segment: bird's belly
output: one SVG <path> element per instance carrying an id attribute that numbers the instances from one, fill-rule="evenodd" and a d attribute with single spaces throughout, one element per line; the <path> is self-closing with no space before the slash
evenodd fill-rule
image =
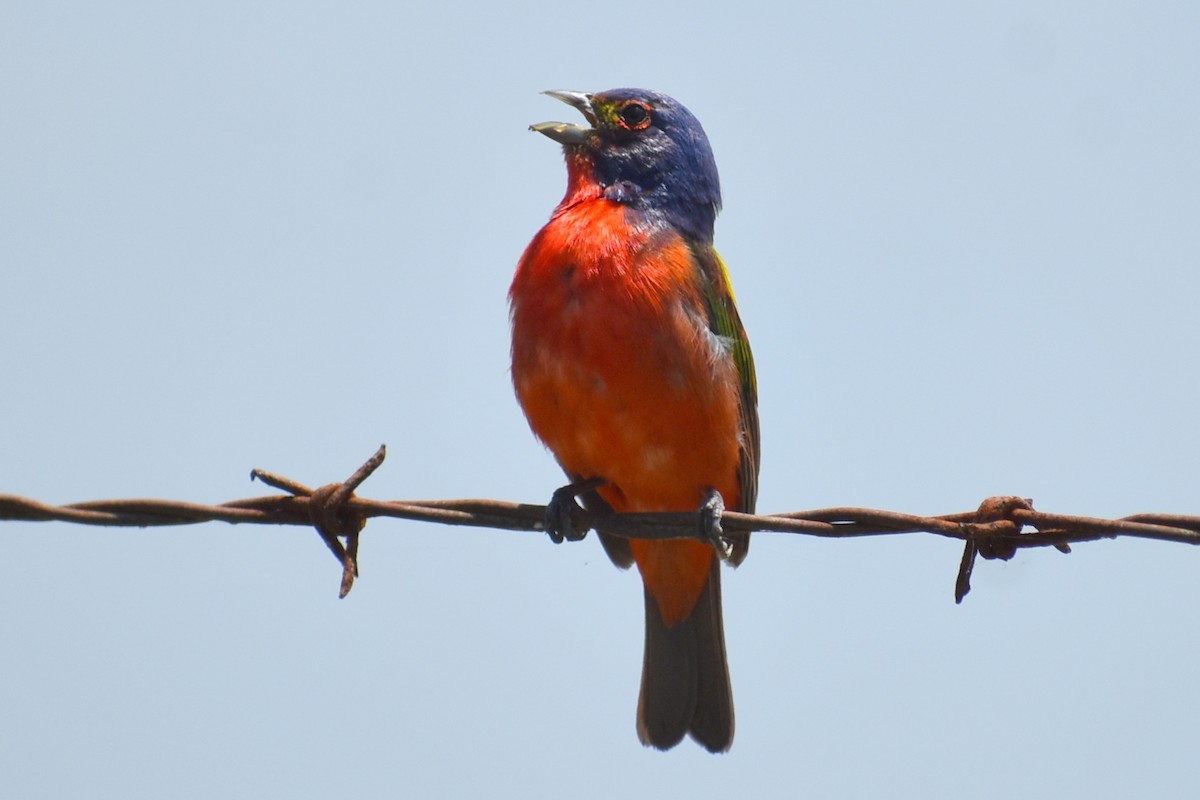
<path id="1" fill-rule="evenodd" d="M 610 486 L 601 493 L 620 511 L 694 510 L 713 488 L 719 490 L 731 506 L 739 501 L 740 423 L 738 385 L 732 366 L 709 334 L 690 317 L 681 303 L 663 307 L 623 308 L 586 296 L 576 296 L 514 337 L 514 383 L 533 430 L 550 447 L 565 470 L 576 476 L 605 478 Z"/>

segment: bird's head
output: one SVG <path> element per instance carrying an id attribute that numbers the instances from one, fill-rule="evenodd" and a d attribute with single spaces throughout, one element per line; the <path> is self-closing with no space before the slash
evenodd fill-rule
<path id="1" fill-rule="evenodd" d="M 598 184 L 608 198 L 667 222 L 689 235 L 711 242 L 714 221 L 721 204 L 718 173 L 708 140 L 698 120 L 684 106 L 668 96 L 648 90 L 626 88 L 591 94 L 567 91 L 548 91 L 544 93 L 579 109 L 589 126 L 555 122 L 538 123 L 530 128 L 564 145 L 572 181 L 589 180 Z"/>

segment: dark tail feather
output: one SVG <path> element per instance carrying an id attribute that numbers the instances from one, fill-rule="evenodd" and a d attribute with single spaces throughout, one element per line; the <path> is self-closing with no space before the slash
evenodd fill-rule
<path id="1" fill-rule="evenodd" d="M 714 557 L 708 581 L 691 615 L 670 627 L 663 622 L 656 600 L 646 591 L 646 631 L 643 675 L 637 715 L 639 737 L 643 743 L 664 750 L 679 744 L 686 732 L 710 752 L 726 752 L 733 741 L 734 714 L 723 632 L 720 583 L 720 562 Z"/>
<path id="2" fill-rule="evenodd" d="M 722 600 L 720 579 L 721 561 L 714 557 L 708 582 L 690 619 L 696 630 L 698 675 L 696 709 L 689 732 L 693 738 L 711 752 L 727 752 L 733 741 L 735 722 L 731 683 L 728 668 L 723 626 Z"/>

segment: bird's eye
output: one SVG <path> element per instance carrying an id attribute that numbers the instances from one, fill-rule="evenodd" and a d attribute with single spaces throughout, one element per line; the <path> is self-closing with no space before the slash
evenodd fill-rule
<path id="1" fill-rule="evenodd" d="M 650 110 L 648 105 L 639 101 L 630 101 L 619 110 L 618 117 L 621 126 L 630 130 L 642 130 L 650 125 Z"/>

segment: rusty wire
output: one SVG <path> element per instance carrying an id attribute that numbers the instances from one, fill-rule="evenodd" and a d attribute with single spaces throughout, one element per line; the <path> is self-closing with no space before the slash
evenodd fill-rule
<path id="1" fill-rule="evenodd" d="M 389 517 L 451 525 L 546 533 L 547 506 L 478 499 L 409 501 L 383 501 L 360 498 L 353 493 L 384 460 L 386 449 L 382 447 L 347 480 L 313 489 L 289 479 L 254 469 L 250 476 L 288 494 L 245 499 L 214 505 L 169 500 L 135 499 L 92 501 L 55 506 L 15 495 L 0 494 L 0 521 L 57 521 L 110 527 L 146 527 L 187 525 L 208 522 L 313 526 L 343 567 L 340 597 L 347 595 L 357 574 L 359 536 L 368 518 Z M 1003 495 L 986 499 L 975 511 L 929 517 L 863 508 L 843 507 L 765 515 L 725 512 L 719 519 L 722 531 L 794 533 L 833 538 L 919 533 L 925 532 L 966 542 L 955 585 L 956 603 L 970 591 L 970 577 L 977 557 L 1008 560 L 1021 548 L 1052 546 L 1067 554 L 1070 544 L 1122 536 L 1200 545 L 1200 516 L 1148 514 L 1109 519 L 1046 513 L 1034 510 L 1028 499 Z M 572 513 L 572 522 L 582 531 L 595 528 L 621 537 L 650 539 L 705 538 L 695 512 L 618 514 L 590 512 L 580 507 Z"/>

